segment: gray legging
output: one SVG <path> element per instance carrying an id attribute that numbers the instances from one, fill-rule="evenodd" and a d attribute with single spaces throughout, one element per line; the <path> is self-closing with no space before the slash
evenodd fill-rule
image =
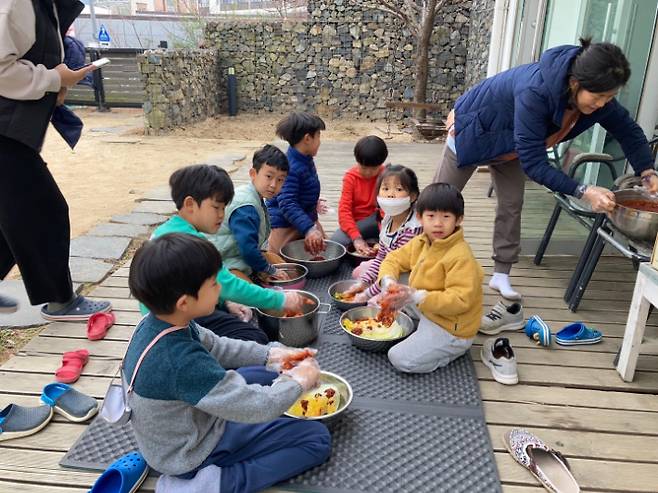
<path id="1" fill-rule="evenodd" d="M 356 223 L 363 239 L 378 239 L 379 235 L 379 227 L 377 221 L 377 211 L 375 213 L 368 217 L 359 221 Z M 337 242 L 346 247 L 352 244 L 352 241 L 348 235 L 340 229 L 339 229 L 332 234 L 331 240 Z"/>
<path id="2" fill-rule="evenodd" d="M 484 163 L 480 165 L 489 165 L 493 184 L 496 192 L 497 201 L 493 240 L 493 259 L 495 263 L 494 271 L 509 274 L 512 264 L 517 263 L 520 251 L 521 215 L 524 197 L 524 190 L 526 178 L 518 159 Z M 470 166 L 458 167 L 457 155 L 446 145 L 443 156 L 432 181 L 448 183 L 462 190 L 476 169 L 476 165 Z"/>

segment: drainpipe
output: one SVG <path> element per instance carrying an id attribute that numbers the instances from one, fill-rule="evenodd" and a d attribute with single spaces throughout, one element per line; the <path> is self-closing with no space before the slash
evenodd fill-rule
<path id="1" fill-rule="evenodd" d="M 502 56 L 501 52 L 503 48 L 505 32 L 505 28 L 508 12 L 509 0 L 495 0 L 493 19 L 492 23 L 490 44 L 487 71 L 487 78 L 499 73 Z"/>

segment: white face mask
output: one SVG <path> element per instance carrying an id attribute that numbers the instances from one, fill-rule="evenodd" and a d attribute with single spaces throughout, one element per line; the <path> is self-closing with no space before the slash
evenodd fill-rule
<path id="1" fill-rule="evenodd" d="M 411 205 L 411 200 L 409 195 L 405 197 L 393 198 L 388 198 L 378 197 L 377 200 L 380 207 L 386 215 L 395 216 L 400 214 L 410 209 Z"/>

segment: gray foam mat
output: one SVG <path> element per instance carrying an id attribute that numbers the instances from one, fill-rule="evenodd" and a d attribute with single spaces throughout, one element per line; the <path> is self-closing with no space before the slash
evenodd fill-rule
<path id="1" fill-rule="evenodd" d="M 459 406 L 468 406 L 479 407 L 480 402 L 478 382 L 473 378 L 474 372 L 470 358 L 462 357 L 446 367 L 427 374 L 404 374 L 396 371 L 390 364 L 385 353 L 373 353 L 360 350 L 349 345 L 349 339 L 345 338 L 346 343 L 339 343 L 323 340 L 318 344 L 318 360 L 322 369 L 341 375 L 349 382 L 353 389 L 355 396 L 373 398 Z"/>
<path id="2" fill-rule="evenodd" d="M 339 311 L 335 307 L 322 320 L 321 335 L 315 346 L 319 348 L 318 358 L 322 367 L 346 378 L 354 389 L 354 400 L 338 421 L 331 424 L 333 447 L 332 456 L 328 462 L 276 487 L 286 490 L 321 493 L 411 492 L 418 493 L 457 492 L 500 492 L 501 488 L 479 394 L 479 388 L 472 362 L 468 354 L 443 368 L 429 374 L 409 375 L 396 372 L 389 364 L 385 354 L 365 352 L 351 346 L 349 339 L 338 326 Z M 60 462 L 62 466 L 85 469 L 104 470 L 119 457 L 137 448 L 130 424 L 120 427 L 107 424 L 98 416 L 85 430 Z M 325 278 L 309 280 L 305 289 L 314 293 L 324 302 L 330 302 L 327 289 L 333 282 L 350 277 L 352 268 L 344 263 L 337 272 Z"/>
<path id="3" fill-rule="evenodd" d="M 354 408 L 332 427 L 332 454 L 328 462 L 294 478 L 281 486 L 285 489 L 291 486 L 300 491 L 345 492 L 401 492 L 430 493 L 445 492 L 456 493 L 493 492 L 500 491 L 495 464 L 491 455 L 486 425 L 482 420 L 470 418 L 412 415 L 392 411 Z"/>

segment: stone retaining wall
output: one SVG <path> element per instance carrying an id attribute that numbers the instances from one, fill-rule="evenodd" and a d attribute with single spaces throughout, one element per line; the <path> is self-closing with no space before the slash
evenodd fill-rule
<path id="1" fill-rule="evenodd" d="M 492 25 L 495 0 L 472 0 L 469 34 L 468 39 L 468 53 L 467 58 L 465 88 L 468 88 L 475 84 L 486 77 Z"/>
<path id="2" fill-rule="evenodd" d="M 309 4 L 310 20 L 302 22 L 260 22 L 256 23 L 232 22 L 210 23 L 206 29 L 206 44 L 219 50 L 222 75 L 229 66 L 235 68 L 239 86 L 240 111 L 285 111 L 295 109 L 312 110 L 329 117 L 344 115 L 358 118 L 381 119 L 386 117 L 385 101 L 408 99 L 413 95 L 415 47 L 414 36 L 396 19 L 383 11 L 363 9 L 361 0 L 311 0 Z M 430 55 L 429 78 L 427 100 L 443 105 L 443 117 L 465 85 L 470 0 L 463 0 L 446 6 L 437 18 Z"/>
<path id="3" fill-rule="evenodd" d="M 145 132 L 149 135 L 157 135 L 186 124 L 203 120 L 220 113 L 220 100 L 219 93 L 225 91 L 219 84 L 219 71 L 218 54 L 216 50 L 206 49 L 191 50 L 149 50 L 138 56 L 139 67 L 145 86 L 146 98 L 144 104 Z"/>
<path id="4" fill-rule="evenodd" d="M 364 8 L 361 0 L 309 0 L 309 20 L 299 21 L 269 21 L 211 22 L 205 28 L 205 46 L 211 50 L 149 51 L 141 58 L 140 67 L 146 82 L 147 99 L 145 113 L 147 133 L 158 133 L 226 110 L 226 76 L 229 67 L 235 68 L 238 84 L 239 112 L 309 110 L 330 118 L 340 116 L 378 120 L 389 118 L 395 122 L 409 115 L 409 111 L 386 110 L 386 101 L 412 100 L 415 74 L 414 64 L 416 48 L 414 37 L 400 21 L 388 13 Z M 493 0 L 456 0 L 447 5 L 437 17 L 430 50 L 429 76 L 427 101 L 440 104 L 441 111 L 428 114 L 428 118 L 442 120 L 462 92 L 485 74 Z"/>

